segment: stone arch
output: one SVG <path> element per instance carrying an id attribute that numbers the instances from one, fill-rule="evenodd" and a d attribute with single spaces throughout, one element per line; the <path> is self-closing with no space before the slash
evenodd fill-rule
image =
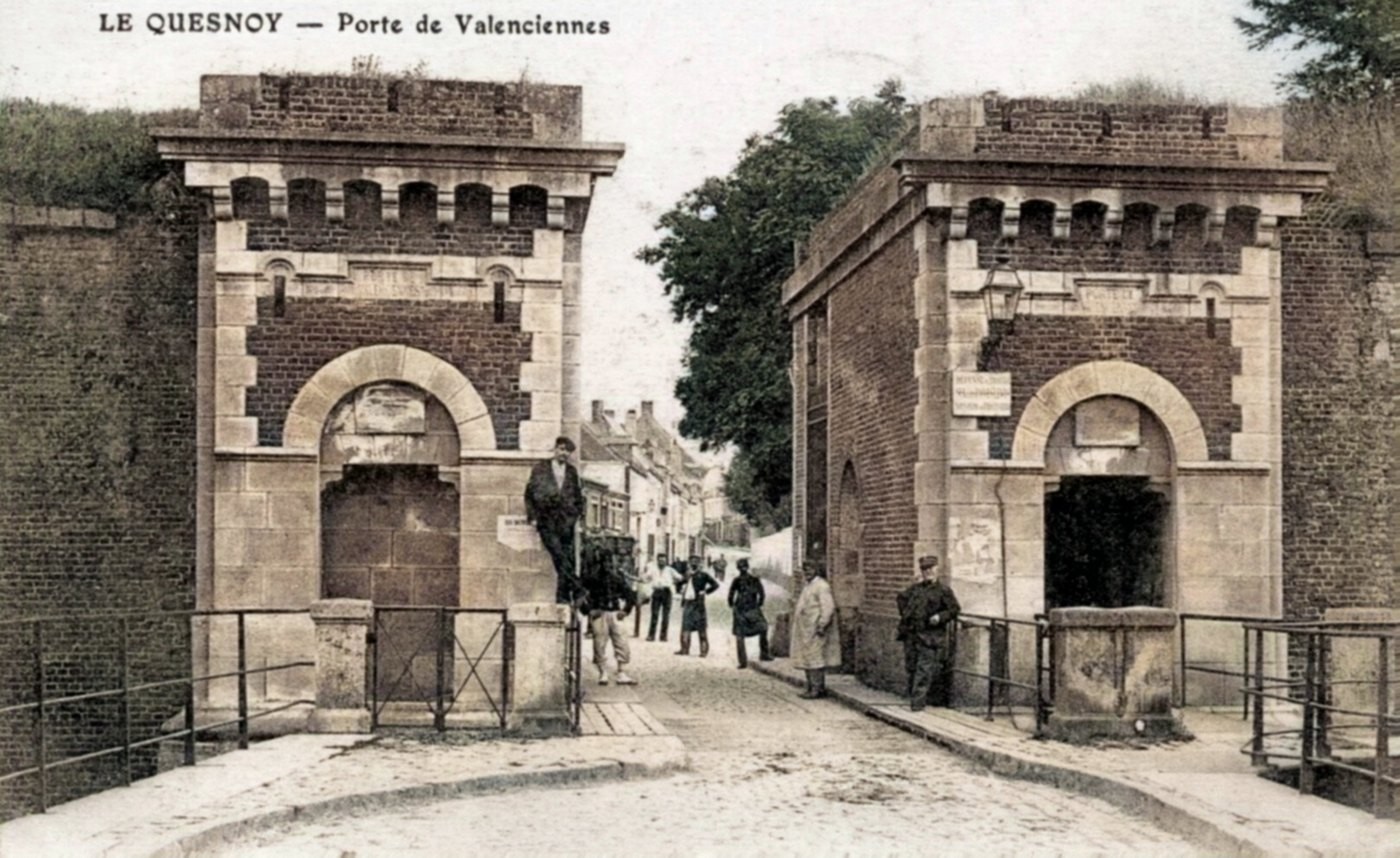
<path id="1" fill-rule="evenodd" d="M 430 353 L 402 345 L 383 344 L 355 349 L 332 360 L 315 373 L 300 390 L 289 409 L 284 429 L 283 444 L 287 448 L 319 449 L 320 436 L 330 411 L 346 394 L 367 383 L 384 380 L 398 380 L 417 386 L 438 399 L 447 409 L 457 427 L 462 451 L 496 450 L 496 438 L 488 408 L 471 382 L 455 367 Z"/>
<path id="2" fill-rule="evenodd" d="M 1110 360 L 1081 364 L 1061 373 L 1041 387 L 1031 398 L 1018 421 L 1012 444 L 1012 458 L 1019 461 L 1043 461 L 1047 440 L 1058 419 L 1079 402 L 1098 396 L 1117 396 L 1135 401 L 1150 410 L 1164 426 L 1171 441 L 1175 461 L 1179 463 L 1206 462 L 1209 457 L 1203 425 L 1189 401 L 1171 382 L 1144 366 L 1124 361 Z"/>

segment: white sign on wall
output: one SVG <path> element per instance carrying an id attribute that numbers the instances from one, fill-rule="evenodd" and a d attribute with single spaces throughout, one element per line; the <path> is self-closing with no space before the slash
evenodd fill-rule
<path id="1" fill-rule="evenodd" d="M 1005 417 L 1011 415 L 1011 374 L 1007 372 L 990 372 L 958 371 L 953 373 L 953 415 L 960 417 Z"/>
<path id="2" fill-rule="evenodd" d="M 497 517 L 497 540 L 500 544 L 517 551 L 539 550 L 543 547 L 535 526 L 527 520 L 525 516 L 515 515 L 503 515 Z"/>

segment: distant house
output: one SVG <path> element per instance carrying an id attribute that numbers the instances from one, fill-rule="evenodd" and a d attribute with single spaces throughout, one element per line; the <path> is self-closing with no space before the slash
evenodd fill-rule
<path id="1" fill-rule="evenodd" d="M 606 487 L 607 501 L 613 511 L 622 510 L 626 520 L 624 528 L 613 518 L 611 527 L 636 539 L 637 548 L 649 557 L 664 552 L 669 558 L 705 554 L 706 513 L 702 483 L 706 472 L 680 444 L 672 431 L 655 418 L 652 401 L 642 401 L 638 410 L 628 410 L 622 420 L 600 400 L 595 400 L 581 430 L 580 468 L 585 479 Z M 600 522 L 606 518 L 602 508 L 604 497 L 598 494 Z"/>

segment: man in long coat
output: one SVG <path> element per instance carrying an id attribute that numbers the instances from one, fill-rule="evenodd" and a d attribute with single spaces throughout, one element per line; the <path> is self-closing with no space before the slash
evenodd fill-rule
<path id="1" fill-rule="evenodd" d="M 557 575 L 556 603 L 571 604 L 582 594 L 582 586 L 575 569 L 575 526 L 585 506 L 578 471 L 568 460 L 575 448 L 574 441 L 562 436 L 556 439 L 553 456 L 536 464 L 531 471 L 524 498 L 527 519 L 535 524 L 543 544 L 551 558 Z"/>
<path id="2" fill-rule="evenodd" d="M 791 633 L 791 662 L 806 672 L 806 689 L 800 696 L 807 700 L 826 696 L 825 673 L 827 668 L 840 666 L 841 660 L 840 634 L 834 598 L 822 568 L 817 563 L 809 562 L 802 567 L 807 583 L 799 596 L 793 611 Z"/>
<path id="3" fill-rule="evenodd" d="M 911 711 L 921 711 L 926 704 L 946 706 L 949 699 L 948 669 L 952 647 L 949 636 L 960 611 L 960 605 L 952 590 L 937 577 L 938 557 L 926 555 L 919 558 L 914 583 L 896 597 L 900 617 L 897 639 L 904 643 L 908 693 Z"/>
<path id="4" fill-rule="evenodd" d="M 759 636 L 760 660 L 767 661 L 772 660 L 767 635 L 767 622 L 762 610 L 765 599 L 765 593 L 762 581 L 750 573 L 748 559 L 738 559 L 736 566 L 738 574 L 731 584 L 728 596 L 728 603 L 732 610 L 735 641 L 739 668 L 747 668 L 748 664 L 745 638 L 752 636 Z"/>

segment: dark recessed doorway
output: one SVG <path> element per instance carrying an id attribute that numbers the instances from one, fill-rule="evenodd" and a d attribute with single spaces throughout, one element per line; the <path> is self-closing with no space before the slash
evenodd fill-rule
<path id="1" fill-rule="evenodd" d="M 1063 477 L 1057 490 L 1047 496 L 1045 528 L 1046 551 L 1045 600 L 1047 608 L 1079 606 L 1115 607 L 1164 605 L 1164 567 L 1162 545 L 1167 503 L 1163 495 L 1151 488 L 1147 477 Z"/>

